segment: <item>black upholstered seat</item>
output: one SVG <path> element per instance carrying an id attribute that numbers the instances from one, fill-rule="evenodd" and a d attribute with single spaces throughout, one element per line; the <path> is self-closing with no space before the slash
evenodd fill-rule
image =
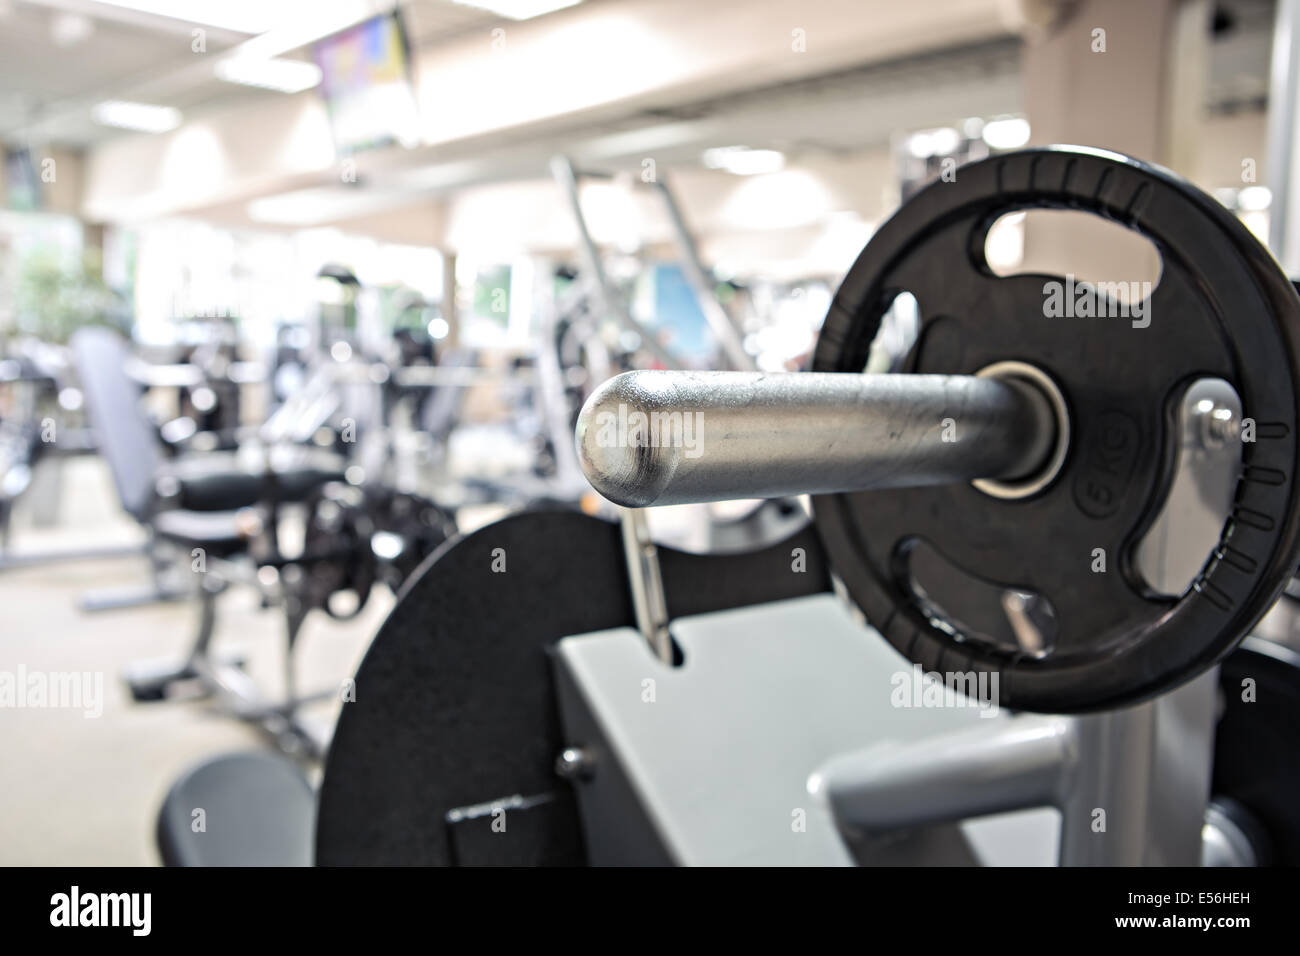
<path id="1" fill-rule="evenodd" d="M 178 507 L 199 511 L 233 510 L 259 503 L 292 502 L 305 500 L 315 489 L 328 482 L 342 480 L 342 470 L 323 463 L 307 461 L 271 471 L 242 469 L 233 455 L 217 453 L 198 457 L 180 458 L 163 464 L 157 478 L 162 482 L 174 479 Z"/>
<path id="2" fill-rule="evenodd" d="M 216 557 L 225 557 L 241 552 L 247 545 L 247 538 L 240 533 L 240 524 L 237 511 L 203 511 L 175 510 L 159 512 L 154 518 L 153 525 L 155 534 L 160 538 L 184 548 L 202 548 L 209 554 Z"/>
<path id="3" fill-rule="evenodd" d="M 192 768 L 173 785 L 161 806 L 157 828 L 158 844 L 164 866 L 311 866 L 317 796 L 300 769 L 291 760 L 271 753 L 251 752 L 223 755 Z"/>
<path id="4" fill-rule="evenodd" d="M 72 347 L 99 451 L 108 463 L 124 509 L 144 524 L 153 522 L 159 483 L 174 483 L 167 496 L 175 495 L 177 507 L 197 511 L 231 511 L 260 502 L 302 501 L 323 483 L 342 478 L 337 459 L 301 452 L 294 461 L 268 469 L 244 469 L 234 454 L 220 453 L 165 461 L 156 430 L 141 407 L 141 388 L 124 370 L 130 354 L 127 342 L 115 332 L 102 327 L 86 327 L 73 336 Z"/>

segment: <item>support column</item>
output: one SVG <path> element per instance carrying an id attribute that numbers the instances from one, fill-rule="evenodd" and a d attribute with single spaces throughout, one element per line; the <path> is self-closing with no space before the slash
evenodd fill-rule
<path id="1" fill-rule="evenodd" d="M 1034 145 L 1068 143 L 1114 150 L 1164 165 L 1188 176 L 1194 169 L 1204 107 L 1211 8 L 1208 0 L 1088 0 L 1062 9 L 1059 20 L 1028 31 L 1023 62 L 1024 100 Z M 1026 219 L 1024 269 L 1031 270 L 1070 262 L 1076 277 L 1115 281 L 1153 281 L 1158 273 L 1158 258 L 1151 247 L 1135 235 L 1121 236 L 1112 224 L 1085 221 L 1062 225 L 1069 213 L 1034 213 Z"/>
<path id="2" fill-rule="evenodd" d="M 1300 152 L 1297 148 L 1297 111 L 1300 107 L 1300 0 L 1278 0 L 1274 31 L 1268 107 L 1268 184 L 1272 191 L 1269 243 L 1275 256 L 1292 277 L 1300 276 L 1300 169 Z"/>
<path id="3" fill-rule="evenodd" d="M 455 253 L 443 249 L 443 288 L 441 310 L 449 330 L 442 347 L 453 349 L 459 347 L 460 341 L 459 316 L 457 297 L 457 286 L 456 273 L 457 257 Z"/>

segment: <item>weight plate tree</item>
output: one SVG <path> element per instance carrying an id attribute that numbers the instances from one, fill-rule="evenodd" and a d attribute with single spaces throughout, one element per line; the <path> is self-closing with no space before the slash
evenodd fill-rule
<path id="1" fill-rule="evenodd" d="M 999 362 L 1022 362 L 1049 376 L 1067 405 L 1071 445 L 1058 473 L 1037 494 L 1001 499 L 965 482 L 819 496 L 814 499 L 816 523 L 834 568 L 856 603 L 892 645 L 927 670 L 997 672 L 1004 707 L 1062 713 L 1118 707 L 1148 698 L 1200 673 L 1227 654 L 1270 606 L 1297 566 L 1300 520 L 1296 490 L 1300 300 L 1281 269 L 1242 224 L 1215 200 L 1166 170 L 1113 153 L 1056 146 L 995 157 L 959 169 L 954 182 L 935 181 L 899 210 L 868 242 L 835 297 L 814 354 L 814 372 L 861 372 L 884 312 L 901 291 L 915 295 L 922 324 L 905 372 L 972 375 Z M 1152 595 L 1133 566 L 1132 550 L 1165 499 L 1176 460 L 1175 407 L 1187 385 L 1200 377 L 1224 378 L 1236 389 L 1256 440 L 1242 442 L 1243 466 L 1230 517 L 1215 551 L 1190 590 L 1178 600 Z M 1161 254 L 1162 274 L 1138 322 L 1098 293 L 1093 314 L 1119 317 L 1045 317 L 1045 282 L 1068 282 L 1063 276 L 993 274 L 984 257 L 985 238 L 994 222 L 1006 213 L 1035 208 L 1079 210 L 1109 219 L 1150 238 Z M 908 552 L 922 540 L 962 571 L 999 587 L 1037 592 L 1053 604 L 1059 630 L 1050 652 L 1038 656 L 979 643 L 929 609 L 908 582 Z M 1107 557 L 1105 573 L 1090 570 L 1098 547 Z"/>

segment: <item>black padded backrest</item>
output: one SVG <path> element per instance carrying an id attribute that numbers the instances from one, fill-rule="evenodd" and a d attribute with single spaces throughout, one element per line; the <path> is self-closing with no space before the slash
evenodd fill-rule
<path id="1" fill-rule="evenodd" d="M 98 453 L 108 462 L 123 508 L 132 516 L 143 521 L 148 517 L 153 500 L 155 475 L 162 457 L 155 428 L 141 405 L 142 389 L 125 371 L 130 354 L 126 341 L 107 328 L 89 327 L 80 330 L 72 336 L 71 347 Z"/>
<path id="2" fill-rule="evenodd" d="M 252 752 L 223 755 L 192 768 L 173 785 L 160 810 L 157 829 L 158 846 L 164 866 L 310 866 L 312 862 L 316 795 L 300 769 L 287 758 L 272 753 Z M 201 809 L 203 825 L 199 828 L 195 811 Z"/>

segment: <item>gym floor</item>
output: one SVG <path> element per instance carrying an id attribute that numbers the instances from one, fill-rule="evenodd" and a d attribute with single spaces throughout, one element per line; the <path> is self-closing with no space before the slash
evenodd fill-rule
<path id="1" fill-rule="evenodd" d="M 0 708 L 0 737 L 5 743 L 0 773 L 0 865 L 157 865 L 154 831 L 157 810 L 167 790 L 187 767 L 219 753 L 265 747 L 263 736 L 239 722 L 211 712 L 202 699 L 153 705 L 132 703 L 119 677 L 123 666 L 135 660 L 181 656 L 192 637 L 198 606 L 190 601 L 95 613 L 80 611 L 77 598 L 89 590 L 143 587 L 149 583 L 144 557 L 124 556 L 105 559 L 55 562 L 0 571 L 0 630 L 4 639 L 0 669 L 96 672 L 103 675 L 102 714 L 96 718 L 68 709 Z M 141 538 L 139 527 L 119 510 L 105 465 L 95 456 L 64 461 L 59 517 L 54 529 L 33 528 L 28 512 L 15 513 L 14 548 L 21 553 L 115 545 Z M 381 587 L 356 619 L 338 623 L 318 613 L 309 616 L 297 644 L 297 680 L 303 690 L 332 687 L 354 672 L 373 635 L 393 604 L 392 595 Z M 283 620 L 279 611 L 259 609 L 257 595 L 248 589 L 235 589 L 223 596 L 218 609 L 216 648 L 245 655 L 249 673 L 265 690 L 278 692 L 282 682 Z M 339 704 L 335 701 L 313 706 L 309 718 L 332 725 Z"/>

